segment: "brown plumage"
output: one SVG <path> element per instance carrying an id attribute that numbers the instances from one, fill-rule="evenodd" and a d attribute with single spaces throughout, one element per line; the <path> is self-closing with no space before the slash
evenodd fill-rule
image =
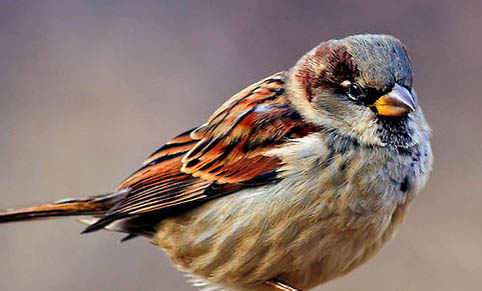
<path id="1" fill-rule="evenodd" d="M 101 215 L 105 214 L 106 210 L 112 207 L 120 200 L 124 198 L 127 193 L 126 191 L 120 191 L 115 193 L 87 198 L 81 199 L 66 199 L 52 203 L 45 204 L 21 209 L 10 210 L 0 213 L 0 223 L 39 219 L 61 216 L 92 215 Z"/>
<path id="2" fill-rule="evenodd" d="M 232 97 L 209 118 L 206 124 L 177 136 L 149 157 L 143 167 L 126 179 L 114 194 L 84 199 L 76 199 L 0 214 L 0 222 L 69 215 L 88 215 L 96 217 L 84 232 L 105 228 L 129 233 L 129 238 L 140 235 L 148 237 L 166 252 L 177 267 L 192 274 L 199 282 L 235 290 L 295 290 L 308 289 L 349 272 L 374 255 L 394 235 L 415 195 L 424 185 L 431 167 L 430 133 L 412 87 L 412 77 L 409 59 L 400 41 L 390 36 L 361 35 L 322 43 L 300 59 L 291 70 L 275 74 L 248 87 Z"/>

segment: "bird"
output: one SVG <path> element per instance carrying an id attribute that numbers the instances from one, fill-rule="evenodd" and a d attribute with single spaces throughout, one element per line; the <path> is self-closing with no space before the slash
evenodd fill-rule
<path id="1" fill-rule="evenodd" d="M 347 274 L 370 259 L 396 234 L 413 200 L 425 185 L 432 167 L 431 134 L 414 90 L 411 63 L 405 47 L 400 40 L 390 35 L 362 34 L 322 42 L 304 55 L 288 70 L 276 73 L 247 87 L 231 97 L 213 113 L 205 123 L 173 138 L 148 157 L 141 168 L 124 180 L 116 191 L 108 194 L 63 200 L 21 209 L 10 209 L 0 213 L 0 223 L 66 216 L 77 216 L 88 225 L 82 233 L 88 233 L 103 229 L 126 233 L 125 240 L 143 236 L 164 251 L 174 266 L 190 275 L 194 285 L 209 290 L 307 290 Z"/>

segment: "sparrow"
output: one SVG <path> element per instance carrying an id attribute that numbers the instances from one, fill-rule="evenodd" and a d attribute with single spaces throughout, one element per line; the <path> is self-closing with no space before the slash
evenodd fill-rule
<path id="1" fill-rule="evenodd" d="M 0 223 L 63 216 L 83 216 L 88 226 L 83 233 L 104 229 L 127 233 L 125 240 L 141 236 L 146 237 L 165 252 L 176 267 L 192 276 L 196 286 L 208 286 L 230 290 L 307 290 L 348 273 L 375 255 L 383 245 L 392 239 L 403 220 L 411 203 L 426 182 L 432 165 L 429 127 L 424 117 L 414 90 L 410 60 L 402 43 L 393 36 L 364 34 L 323 42 L 300 58 L 292 69 L 274 74 L 240 91 L 215 111 L 205 124 L 181 134 L 169 141 L 150 156 L 139 170 L 126 179 L 115 192 L 83 199 L 68 199 L 24 209 L 6 211 L 0 214 Z"/>

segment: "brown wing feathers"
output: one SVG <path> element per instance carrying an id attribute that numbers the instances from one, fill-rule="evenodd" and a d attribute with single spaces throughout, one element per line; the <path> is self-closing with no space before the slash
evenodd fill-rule
<path id="1" fill-rule="evenodd" d="M 305 124 L 295 110 L 289 105 L 284 92 L 284 82 L 282 74 L 277 74 L 251 86 L 234 96 L 217 111 L 213 115 L 206 124 L 193 132 L 190 136 L 201 141 L 183 158 L 183 171 L 197 177 L 219 183 L 242 183 L 264 173 L 279 167 L 280 160 L 263 155 L 269 150 L 284 142 L 287 137 L 297 137 L 303 134 Z"/>
<path id="2" fill-rule="evenodd" d="M 279 73 L 248 87 L 232 97 L 213 114 L 206 124 L 194 130 L 187 131 L 173 139 L 154 153 L 145 161 L 144 166 L 133 174 L 122 183 L 118 191 L 129 192 L 123 199 L 119 200 L 106 211 L 96 212 L 92 210 L 92 214 L 102 214 L 101 218 L 87 228 L 85 232 L 93 231 L 104 227 L 117 219 L 157 213 L 159 218 L 170 210 L 189 209 L 204 201 L 248 187 L 269 183 L 277 178 L 277 170 L 282 162 L 275 157 L 265 156 L 266 152 L 280 145 L 290 138 L 302 137 L 313 131 L 315 127 L 302 121 L 298 113 L 290 105 L 284 93 L 284 73 Z"/>
<path id="3" fill-rule="evenodd" d="M 182 162 L 182 158 L 195 143 L 191 143 L 192 139 L 189 136 L 191 130 L 175 138 L 162 147 L 149 157 L 142 168 L 137 171 L 128 178 L 120 185 L 119 190 L 125 189 L 129 189 L 129 195 L 109 210 L 100 220 L 86 228 L 85 232 L 90 232 L 102 228 L 113 221 L 123 218 L 131 216 L 149 213 L 163 209 L 207 198 L 205 191 L 211 184 L 209 181 L 204 181 L 185 173 L 181 172 Z"/>

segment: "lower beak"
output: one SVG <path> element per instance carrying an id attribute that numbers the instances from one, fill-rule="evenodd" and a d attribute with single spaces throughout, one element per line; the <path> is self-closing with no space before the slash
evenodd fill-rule
<path id="1" fill-rule="evenodd" d="M 416 109 L 416 105 L 412 95 L 407 89 L 397 84 L 395 84 L 394 88 L 390 92 L 382 96 L 371 106 L 376 108 L 378 115 L 384 116 L 397 117 L 404 116 L 411 112 L 414 112 Z"/>

